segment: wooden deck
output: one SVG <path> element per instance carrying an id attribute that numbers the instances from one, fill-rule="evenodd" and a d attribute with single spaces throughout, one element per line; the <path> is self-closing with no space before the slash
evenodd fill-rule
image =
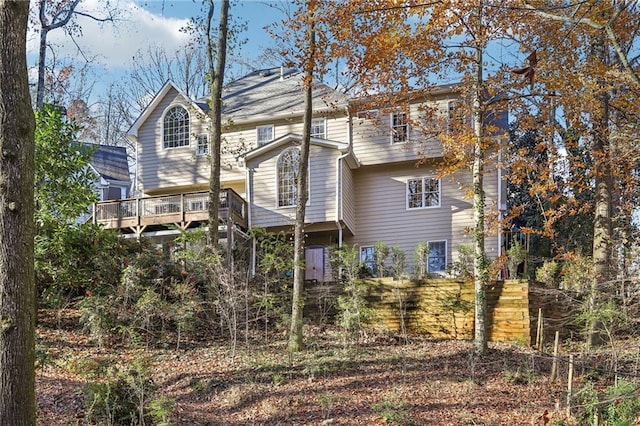
<path id="1" fill-rule="evenodd" d="M 94 204 L 93 222 L 110 229 L 116 229 L 131 230 L 136 233 L 141 233 L 148 227 L 170 225 L 178 226 L 185 229 L 195 223 L 208 221 L 209 191 L 202 191 L 170 195 L 156 196 L 99 202 Z M 224 189 L 220 193 L 219 216 L 221 220 L 228 219 L 243 229 L 247 228 L 247 202 L 231 189 Z"/>

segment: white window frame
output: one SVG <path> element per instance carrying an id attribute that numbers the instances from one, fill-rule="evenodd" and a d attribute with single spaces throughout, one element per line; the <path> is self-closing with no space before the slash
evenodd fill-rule
<path id="1" fill-rule="evenodd" d="M 197 136 L 196 152 L 196 156 L 205 156 L 209 154 L 209 147 L 208 134 L 201 134 Z M 204 144 L 203 142 L 204 139 Z"/>
<path id="2" fill-rule="evenodd" d="M 317 119 L 312 119 L 311 124 L 311 129 L 310 136 L 316 138 L 323 139 L 327 139 L 327 123 L 325 118 L 315 118 Z M 319 127 L 323 128 L 321 132 L 314 131 L 314 127 Z"/>
<path id="3" fill-rule="evenodd" d="M 289 208 L 296 207 L 297 203 L 297 198 L 298 194 L 295 194 L 293 198 L 293 203 L 288 205 L 280 205 L 280 195 L 281 191 L 280 176 L 280 169 L 284 154 L 291 151 L 296 150 L 300 156 L 300 149 L 296 147 L 291 147 L 287 148 L 280 153 L 276 162 L 276 186 L 276 201 L 275 199 L 276 208 Z M 307 193 L 308 197 L 306 205 L 309 206 L 311 198 L 310 177 L 310 164 L 307 175 Z M 294 182 L 294 191 L 297 191 L 297 182 Z M 299 166 L 299 162 L 295 160 L 295 166 L 298 167 Z"/>
<path id="4" fill-rule="evenodd" d="M 390 116 L 390 144 L 398 144 L 405 143 L 409 141 L 409 123 L 408 125 L 409 114 L 404 111 L 399 110 L 391 113 Z M 400 116 L 404 116 L 404 124 L 396 124 L 396 117 Z M 401 134 L 395 130 L 397 129 L 404 128 L 404 139 L 400 138 Z"/>
<path id="5" fill-rule="evenodd" d="M 427 243 L 429 250 L 427 257 L 426 264 L 426 269 L 428 273 L 433 274 L 445 274 L 447 269 L 448 261 L 448 243 L 446 239 L 444 240 L 437 240 L 427 241 Z M 442 270 L 432 270 L 430 265 L 431 255 L 431 244 L 435 243 L 444 243 L 444 261 Z"/>
<path id="6" fill-rule="evenodd" d="M 164 112 L 162 119 L 162 145 L 163 149 L 175 149 L 189 147 L 190 143 L 190 117 L 188 109 L 182 105 L 176 104 L 168 107 Z M 180 140 L 175 139 L 171 141 L 166 141 L 167 133 L 167 123 L 168 115 L 179 108 L 182 109 L 186 115 L 186 130 L 180 131 Z"/>
<path id="7" fill-rule="evenodd" d="M 260 126 L 256 126 L 256 136 L 257 146 L 262 146 L 274 140 L 275 136 L 275 132 L 274 125 L 264 125 Z M 267 130 L 265 129 L 269 129 L 271 134 L 271 138 L 268 140 L 262 139 L 260 138 L 260 134 L 261 130 Z"/>
<path id="8" fill-rule="evenodd" d="M 414 210 L 425 209 L 440 208 L 442 205 L 442 190 L 441 179 L 430 176 L 424 176 L 420 177 L 407 178 L 406 182 L 406 192 L 405 196 L 406 208 L 408 210 Z M 412 181 L 420 181 L 422 186 L 420 206 L 411 206 L 410 197 L 415 194 L 411 192 L 410 186 Z M 425 191 L 427 179 L 429 181 L 436 181 L 438 186 L 437 197 L 437 204 L 430 205 L 426 205 L 427 197 L 428 194 L 435 194 L 435 191 Z"/>

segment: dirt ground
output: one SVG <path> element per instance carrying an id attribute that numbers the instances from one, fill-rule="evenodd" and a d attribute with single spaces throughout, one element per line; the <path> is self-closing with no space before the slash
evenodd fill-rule
<path id="1" fill-rule="evenodd" d="M 148 363 L 148 378 L 156 389 L 154 397 L 164 396 L 174 404 L 168 424 L 181 425 L 370 425 L 394 424 L 417 425 L 557 425 L 564 416 L 565 380 L 549 381 L 550 359 L 528 348 L 504 344 L 490 344 L 489 354 L 480 359 L 473 357 L 471 343 L 466 341 L 435 341 L 413 336 L 400 339 L 393 336 L 368 336 L 355 344 L 344 344 L 337 330 L 307 330 L 307 349 L 299 354 L 287 355 L 283 335 L 272 337 L 270 342 L 239 343 L 234 355 L 226 342 L 193 342 L 177 350 L 174 343 L 163 348 L 98 348 L 76 325 L 73 314 L 62 323 L 40 320 L 37 357 L 42 365 L 37 371 L 38 425 L 90 425 L 85 416 L 83 388 L 87 382 L 101 382 L 105 366 L 118 365 L 128 366 L 141 359 Z"/>

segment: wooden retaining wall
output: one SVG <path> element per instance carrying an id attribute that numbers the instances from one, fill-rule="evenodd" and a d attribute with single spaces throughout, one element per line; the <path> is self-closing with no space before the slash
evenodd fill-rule
<path id="1" fill-rule="evenodd" d="M 474 332 L 474 290 L 472 282 L 446 279 L 430 279 L 422 282 L 408 280 L 396 281 L 390 278 L 370 279 L 365 281 L 368 290 L 367 299 L 372 310 L 372 325 L 379 330 L 401 332 L 404 324 L 406 331 L 428 335 L 434 338 L 472 339 Z M 531 326 L 528 295 L 528 283 L 519 281 L 511 280 L 492 283 L 487 290 L 487 323 L 489 340 L 494 341 L 516 342 L 527 345 L 531 343 Z"/>

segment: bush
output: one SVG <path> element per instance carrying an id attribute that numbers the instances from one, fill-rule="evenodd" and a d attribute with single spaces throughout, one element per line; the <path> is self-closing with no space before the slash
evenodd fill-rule
<path id="1" fill-rule="evenodd" d="M 393 246 L 391 249 L 391 257 L 392 259 L 391 272 L 394 279 L 400 279 L 404 272 L 406 264 L 406 253 L 397 246 Z"/>
<path id="2" fill-rule="evenodd" d="M 426 266 L 428 258 L 429 248 L 427 243 L 423 241 L 419 241 L 414 251 L 413 264 L 414 262 L 414 273 L 415 277 L 419 280 L 425 278 L 426 274 Z"/>
<path id="3" fill-rule="evenodd" d="M 52 226 L 41 229 L 35 240 L 35 264 L 36 280 L 40 302 L 52 308 L 62 308 L 72 299 L 83 295 L 88 291 L 95 293 L 107 292 L 119 283 L 123 263 L 127 257 L 132 255 L 139 247 L 137 242 L 120 238 L 117 232 L 91 224 Z"/>
<path id="4" fill-rule="evenodd" d="M 552 260 L 553 261 L 545 261 L 536 271 L 536 281 L 544 284 L 550 288 L 557 288 L 559 280 L 560 265 L 556 262 Z"/>
<path id="5" fill-rule="evenodd" d="M 619 381 L 617 385 L 609 386 L 603 393 L 599 393 L 592 382 L 590 382 L 578 392 L 578 402 L 583 408 L 578 414 L 581 424 L 595 425 L 598 418 L 597 424 L 602 424 L 610 426 L 624 426 L 636 424 L 636 420 L 640 414 L 640 400 L 637 396 L 639 386 L 635 383 L 624 381 Z"/>
<path id="6" fill-rule="evenodd" d="M 162 419 L 167 426 L 172 406 L 167 399 L 161 400 L 162 404 L 154 396 L 157 387 L 149 377 L 149 366 L 147 360 L 138 360 L 128 367 L 118 365 L 106 368 L 103 381 L 88 382 L 83 389 L 86 420 L 97 422 L 105 422 L 109 424 L 146 424 L 145 420 L 153 413 L 153 417 Z"/>
<path id="7" fill-rule="evenodd" d="M 374 242 L 374 269 L 373 274 L 377 277 L 386 277 L 385 263 L 390 253 L 389 248 L 386 243 L 382 241 Z"/>
<path id="8" fill-rule="evenodd" d="M 362 331 L 363 325 L 370 317 L 370 310 L 366 305 L 365 295 L 366 293 L 366 286 L 359 278 L 359 270 L 360 266 L 359 255 L 359 250 L 357 246 L 342 245 L 344 246 L 332 250 L 330 255 L 332 266 L 343 272 L 343 294 L 337 298 L 338 317 L 337 315 L 338 323 L 346 333 L 352 336 L 356 335 Z"/>
<path id="9" fill-rule="evenodd" d="M 458 245 L 458 260 L 451 263 L 449 274 L 456 278 L 468 279 L 473 277 L 474 259 L 474 248 L 469 245 Z"/>

